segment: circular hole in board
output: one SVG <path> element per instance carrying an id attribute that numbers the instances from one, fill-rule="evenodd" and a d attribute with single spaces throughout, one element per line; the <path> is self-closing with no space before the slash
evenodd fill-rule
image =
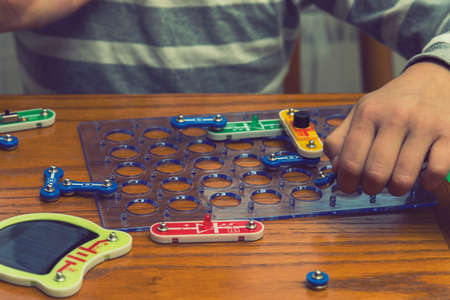
<path id="1" fill-rule="evenodd" d="M 198 137 L 206 135 L 207 131 L 205 129 L 196 127 L 192 127 L 188 128 L 180 130 L 183 135 L 191 137 Z"/>
<path id="2" fill-rule="evenodd" d="M 322 192 L 317 188 L 312 186 L 301 186 L 294 188 L 291 193 L 291 196 L 297 200 L 306 201 L 315 201 L 320 200 L 322 196 Z"/>
<path id="3" fill-rule="evenodd" d="M 126 208 L 129 213 L 136 215 L 148 215 L 154 213 L 158 208 L 158 204 L 154 201 L 150 199 L 146 198 L 142 198 L 140 199 L 135 199 L 128 202 Z"/>
<path id="4" fill-rule="evenodd" d="M 359 186 L 356 192 L 350 193 L 346 193 L 339 189 L 339 188 L 336 183 L 335 185 L 332 186 L 332 191 L 335 195 L 347 197 L 347 198 L 358 197 L 362 194 L 362 190 Z"/>
<path id="5" fill-rule="evenodd" d="M 241 179 L 244 182 L 251 185 L 265 185 L 270 183 L 272 179 L 271 176 L 262 171 L 251 171 L 242 175 Z"/>
<path id="6" fill-rule="evenodd" d="M 260 160 L 255 156 L 257 155 L 244 153 L 237 156 L 233 159 L 233 163 L 238 166 L 247 168 L 256 167 L 260 166 L 261 164 Z"/>
<path id="7" fill-rule="evenodd" d="M 142 180 L 131 180 L 122 184 L 121 188 L 121 192 L 131 195 L 140 195 L 148 193 L 151 189 L 151 185 L 149 182 Z"/>
<path id="8" fill-rule="evenodd" d="M 235 207 L 240 205 L 241 203 L 241 199 L 239 195 L 233 193 L 227 192 L 221 192 L 211 195 L 210 200 L 210 201 L 214 206 L 219 207 L 225 208 L 228 207 Z"/>
<path id="9" fill-rule="evenodd" d="M 117 147 L 115 147 L 113 148 L 110 153 L 111 156 L 118 159 L 130 159 L 138 156 L 139 154 L 138 150 L 133 146 L 129 145 L 121 145 Z"/>
<path id="10" fill-rule="evenodd" d="M 254 144 L 253 141 L 247 140 L 241 140 L 237 141 L 230 141 L 225 143 L 225 147 L 228 149 L 236 151 L 244 151 L 248 150 L 252 148 Z"/>
<path id="11" fill-rule="evenodd" d="M 172 133 L 170 129 L 162 127 L 154 127 L 152 128 L 148 128 L 144 130 L 143 136 L 148 139 L 153 140 L 165 139 L 169 137 Z"/>
<path id="12" fill-rule="evenodd" d="M 144 131 L 143 136 L 148 139 L 165 139 L 169 137 L 171 133 L 171 132 L 169 129 L 161 127 L 156 127 L 154 128 L 149 128 Z"/>
<path id="13" fill-rule="evenodd" d="M 120 142 L 127 141 L 133 138 L 134 134 L 132 131 L 121 129 L 115 129 L 117 130 L 113 130 L 106 133 L 105 138 L 108 141 L 116 142 Z"/>
<path id="14" fill-rule="evenodd" d="M 284 148 L 288 147 L 289 143 L 285 138 L 281 137 L 275 137 L 273 138 L 268 138 L 263 140 L 263 144 L 267 147 L 272 148 Z"/>
<path id="15" fill-rule="evenodd" d="M 201 157 L 195 160 L 194 165 L 194 167 L 199 169 L 202 170 L 217 170 L 223 167 L 224 163 L 223 159 L 222 159 L 218 157 L 207 156 L 205 157 Z"/>
<path id="16" fill-rule="evenodd" d="M 183 162 L 178 160 L 172 159 L 166 159 L 164 160 L 158 161 L 155 165 L 155 170 L 156 170 L 162 173 L 169 174 L 177 173 L 182 171 L 185 167 Z"/>
<path id="17" fill-rule="evenodd" d="M 116 173 L 122 176 L 127 177 L 139 176 L 145 172 L 145 166 L 141 165 L 140 163 L 132 162 L 125 162 L 120 164 L 116 167 L 115 172 Z"/>
<path id="18" fill-rule="evenodd" d="M 196 198 L 192 196 L 188 195 L 178 195 L 171 199 L 170 199 L 168 203 L 170 208 L 174 210 L 179 211 L 187 212 L 195 210 L 200 204 L 199 200 Z"/>
<path id="19" fill-rule="evenodd" d="M 311 177 L 311 172 L 305 169 L 299 168 L 289 168 L 282 172 L 281 177 L 285 180 L 292 183 L 303 183 L 308 181 Z"/>
<path id="20" fill-rule="evenodd" d="M 278 191 L 270 189 L 260 189 L 255 191 L 251 194 L 250 199 L 257 203 L 265 205 L 276 204 L 280 202 L 282 197 L 280 193 Z"/>
<path id="21" fill-rule="evenodd" d="M 325 123 L 330 126 L 335 127 L 336 127 L 340 126 L 346 117 L 345 115 L 330 115 L 332 116 L 328 116 L 325 120 Z"/>
<path id="22" fill-rule="evenodd" d="M 232 183 L 232 179 L 230 176 L 223 174 L 211 174 L 204 176 L 201 181 L 202 183 L 205 187 L 214 188 L 225 188 L 231 185 Z"/>
<path id="23" fill-rule="evenodd" d="M 215 150 L 216 146 L 215 144 L 211 142 L 206 140 L 201 139 L 192 142 L 187 145 L 187 149 L 192 152 L 195 153 L 203 154 L 211 152 Z"/>
<path id="24" fill-rule="evenodd" d="M 174 145 L 174 144 L 163 142 L 159 143 L 157 143 L 150 146 L 149 148 L 149 152 L 154 155 L 159 156 L 168 156 L 176 153 L 178 150 L 177 146 Z"/>
<path id="25" fill-rule="evenodd" d="M 164 189 L 171 192 L 180 192 L 189 190 L 192 186 L 192 181 L 184 177 L 173 176 L 163 180 L 161 184 Z"/>

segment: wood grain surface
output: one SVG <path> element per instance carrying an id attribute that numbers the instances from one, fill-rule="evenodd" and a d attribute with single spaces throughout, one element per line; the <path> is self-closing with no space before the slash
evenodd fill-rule
<path id="1" fill-rule="evenodd" d="M 440 202 L 438 208 L 427 208 L 398 212 L 350 216 L 305 218 L 265 222 L 265 234 L 262 240 L 254 242 L 199 244 L 159 245 L 149 240 L 147 232 L 131 233 L 134 240 L 131 252 L 122 258 L 105 262 L 92 269 L 86 276 L 81 290 L 71 299 L 450 299 L 450 254 L 448 242 L 450 230 L 450 193 L 448 184 L 443 184 L 437 192 Z M 352 104 L 362 95 L 350 94 L 327 95 L 194 95 L 162 95 L 16 96 L 0 96 L 0 109 L 19 110 L 42 107 L 47 107 L 56 111 L 56 122 L 52 127 L 13 133 L 20 139 L 19 147 L 13 151 L 0 151 L 0 219 L 33 212 L 54 212 L 71 214 L 100 223 L 94 199 L 89 197 L 65 197 L 54 203 L 44 203 L 39 198 L 39 190 L 43 183 L 43 170 L 52 164 L 62 167 L 71 178 L 81 181 L 89 180 L 77 130 L 78 123 L 82 121 L 107 120 L 192 114 L 280 109 L 291 107 Z M 44 299 L 49 298 L 35 288 L 15 286 L 0 281 L 0 299 Z M 305 275 L 316 268 L 327 272 L 331 279 L 327 290 L 316 292 L 305 287 Z"/>

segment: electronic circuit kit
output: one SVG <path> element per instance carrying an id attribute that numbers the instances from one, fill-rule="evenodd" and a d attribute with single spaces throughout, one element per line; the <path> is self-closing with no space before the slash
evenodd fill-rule
<path id="1" fill-rule="evenodd" d="M 181 115 L 169 117 L 80 122 L 78 129 L 86 163 L 91 181 L 81 182 L 68 178 L 61 167 L 52 165 L 44 170 L 40 199 L 45 202 L 56 202 L 60 197 L 81 194 L 95 197 L 102 228 L 91 221 L 63 214 L 41 213 L 18 216 L 0 221 L 0 279 L 17 285 L 34 286 L 53 297 L 65 297 L 75 294 L 81 287 L 84 274 L 102 261 L 124 255 L 130 251 L 132 240 L 127 231 L 149 231 L 151 240 L 160 244 L 214 242 L 256 241 L 263 237 L 264 225 L 259 221 L 300 217 L 376 212 L 433 206 L 437 204 L 435 197 L 416 183 L 411 191 L 403 196 L 393 196 L 386 190 L 377 195 L 367 195 L 361 189 L 350 195 L 339 190 L 331 164 L 323 152 L 323 141 L 342 121 L 351 110 L 351 105 L 334 107 L 290 108 L 274 111 L 264 111 L 188 116 Z M 6 111 L 0 115 L 0 134 L 0 149 L 13 151 L 18 145 L 18 139 L 7 132 L 51 126 L 55 119 L 55 111 L 41 108 L 15 112 Z M 329 278 L 327 273 L 316 269 L 306 275 L 306 286 L 314 290 L 322 290 L 327 288 Z"/>
<path id="2" fill-rule="evenodd" d="M 91 181 L 103 181 L 107 179 L 117 182 L 118 188 L 112 197 L 95 196 L 103 227 L 129 231 L 148 230 L 152 224 L 163 221 L 200 221 L 210 212 L 214 220 L 248 219 L 265 220 L 322 215 L 384 211 L 436 205 L 435 198 L 416 184 L 408 194 L 398 197 L 390 195 L 386 190 L 377 195 L 368 195 L 360 190 L 352 194 L 346 194 L 340 191 L 335 183 L 335 175 L 327 158 L 322 155 L 322 140 L 331 133 L 350 111 L 351 106 L 338 106 L 272 111 L 246 112 L 224 114 L 115 120 L 80 123 L 78 128 Z M 292 138 L 299 144 L 291 143 Z"/>

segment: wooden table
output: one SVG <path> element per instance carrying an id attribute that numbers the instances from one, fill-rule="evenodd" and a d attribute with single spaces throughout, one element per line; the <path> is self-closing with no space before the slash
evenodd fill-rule
<path id="1" fill-rule="evenodd" d="M 427 208 L 391 213 L 350 216 L 305 218 L 265 222 L 265 237 L 258 242 L 242 243 L 159 245 L 150 241 L 146 232 L 132 233 L 134 239 L 132 251 L 122 258 L 100 264 L 88 273 L 80 291 L 72 299 L 320 299 L 450 299 L 450 254 L 448 241 L 450 229 L 449 185 L 443 184 L 437 192 L 440 202 L 438 209 Z M 94 199 L 83 197 L 67 197 L 54 203 L 43 203 L 39 198 L 43 170 L 51 164 L 62 167 L 66 173 L 81 181 L 88 181 L 88 176 L 76 126 L 81 121 L 170 116 L 182 113 L 187 114 L 267 110 L 291 107 L 350 104 L 355 102 L 361 95 L 342 94 L 338 95 L 195 95 L 115 96 L 103 95 L 81 96 L 0 96 L 0 109 L 20 110 L 41 107 L 51 108 L 57 112 L 56 124 L 49 128 L 14 133 L 20 140 L 20 146 L 14 151 L 0 151 L 0 219 L 33 212 L 60 212 L 82 217 L 100 223 Z M 48 297 L 34 288 L 22 287 L 0 282 L 0 299 L 42 299 Z M 305 274 L 316 269 L 327 271 L 331 279 L 327 290 L 316 292 L 305 287 Z"/>

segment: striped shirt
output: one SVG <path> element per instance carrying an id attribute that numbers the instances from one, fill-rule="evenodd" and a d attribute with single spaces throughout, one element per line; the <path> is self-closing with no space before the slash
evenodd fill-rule
<path id="1" fill-rule="evenodd" d="M 391 47 L 408 59 L 410 64 L 429 56 L 450 66 L 450 0 L 209 0 L 93 0 L 69 17 L 39 29 L 15 32 L 16 47 L 25 89 L 28 93 L 179 93 L 281 93 L 282 84 L 299 31 L 299 13 L 306 5 L 313 4 L 337 17 L 355 25 Z"/>

